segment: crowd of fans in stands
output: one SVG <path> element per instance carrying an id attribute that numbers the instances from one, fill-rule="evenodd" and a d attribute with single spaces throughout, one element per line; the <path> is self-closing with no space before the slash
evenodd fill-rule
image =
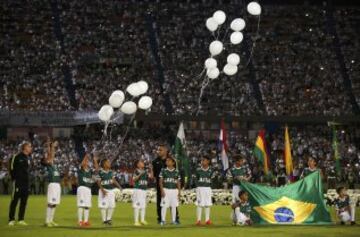
<path id="1" fill-rule="evenodd" d="M 337 137 L 341 164 L 341 174 L 337 175 L 335 170 L 334 151 L 332 145 L 332 134 L 329 128 L 322 126 L 312 126 L 303 128 L 292 127 L 290 131 L 295 178 L 299 178 L 302 169 L 307 167 L 307 160 L 310 156 L 316 160 L 324 175 L 324 182 L 330 178 L 336 178 L 338 182 L 346 183 L 351 189 L 360 182 L 360 149 L 356 145 L 356 135 L 354 131 L 348 132 L 339 132 Z M 158 144 L 164 143 L 164 137 L 139 136 L 140 129 L 135 129 L 122 144 L 122 136 L 101 140 L 87 140 L 84 144 L 85 151 L 101 157 L 106 157 L 113 160 L 113 168 L 120 183 L 125 187 L 131 186 L 131 177 L 134 167 L 134 161 L 141 158 L 145 161 L 146 166 L 150 168 L 151 161 L 158 156 L 156 152 Z M 277 132 L 273 133 L 267 139 L 271 162 L 270 168 L 274 177 L 267 181 L 260 166 L 253 154 L 255 139 L 251 139 L 247 136 L 236 131 L 230 131 L 228 138 L 230 163 L 233 154 L 240 154 L 245 157 L 253 175 L 252 182 L 270 182 L 276 185 L 277 178 L 284 176 L 283 147 L 283 132 L 280 128 Z M 212 167 L 219 174 L 216 182 L 216 187 L 223 187 L 223 170 L 217 141 L 195 134 L 187 130 L 186 149 L 192 172 L 198 165 L 202 155 L 207 154 L 212 157 Z M 61 170 L 64 193 L 69 193 L 76 189 L 76 174 L 79 163 L 79 155 L 75 151 L 74 141 L 70 139 L 59 139 L 60 144 L 56 152 L 56 163 Z M 40 161 L 45 156 L 44 141 L 36 135 L 32 141 L 34 149 L 31 160 L 31 188 L 34 193 L 43 193 L 47 180 L 46 172 Z M 23 140 L 21 139 L 17 142 L 0 142 L 1 167 L 0 180 L 0 193 L 7 193 L 11 187 L 7 169 L 9 159 L 18 152 L 19 143 Z M 141 135 L 145 132 L 152 132 L 145 130 L 141 130 Z"/>
<path id="2" fill-rule="evenodd" d="M 241 62 L 237 76 L 228 77 L 223 74 L 207 86 L 201 102 L 200 113 L 243 115 L 257 115 L 263 113 L 269 115 L 336 115 L 351 114 L 351 104 L 345 88 L 332 42 L 334 36 L 329 33 L 325 11 L 322 6 L 263 6 L 259 34 L 256 33 L 257 18 L 248 16 L 241 1 L 233 0 L 220 5 L 218 1 L 187 2 L 177 1 L 159 1 L 155 3 L 142 2 L 90 1 L 57 1 L 62 37 L 57 36 L 54 17 L 56 13 L 49 2 L 6 0 L 0 6 L 2 26 L 0 30 L 3 36 L 0 40 L 0 108 L 8 110 L 47 111 L 73 110 L 64 83 L 65 69 L 69 68 L 75 92 L 75 98 L 80 110 L 97 110 L 104 104 L 112 91 L 116 89 L 125 89 L 130 82 L 145 80 L 151 85 L 149 93 L 154 99 L 153 112 L 165 112 L 164 100 L 168 95 L 175 114 L 194 114 L 197 110 L 202 79 L 201 74 L 204 61 L 208 56 L 208 45 L 218 34 L 212 35 L 206 28 L 204 22 L 216 9 L 221 8 L 228 14 L 228 24 L 234 17 L 244 17 L 246 21 L 245 38 L 241 46 L 232 47 L 229 42 L 229 34 L 222 33 L 217 37 L 224 41 L 226 50 L 218 59 L 220 69 L 226 61 L 227 53 L 236 52 L 240 54 Z M 359 105 L 360 97 L 358 78 L 360 66 L 358 33 L 359 9 L 335 9 L 336 27 L 340 40 L 348 74 L 352 82 L 352 91 Z M 248 57 L 246 50 L 250 51 L 254 42 L 255 46 L 251 65 L 247 65 Z M 158 50 L 150 39 L 153 29 Z M 264 112 L 259 106 L 259 100 L 264 102 Z M 260 89 L 260 96 L 255 93 L 256 84 Z M 163 72 L 164 82 L 158 81 Z M 154 60 L 159 55 L 161 62 Z M 254 73 L 249 72 L 252 64 Z"/>

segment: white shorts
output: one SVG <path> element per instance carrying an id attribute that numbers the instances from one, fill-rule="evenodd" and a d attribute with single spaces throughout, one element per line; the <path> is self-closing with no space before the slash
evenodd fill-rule
<path id="1" fill-rule="evenodd" d="M 146 201 L 147 191 L 142 189 L 133 189 L 132 202 L 133 209 L 134 208 L 146 208 Z"/>
<path id="2" fill-rule="evenodd" d="M 91 207 L 92 203 L 92 198 L 91 189 L 88 187 L 83 186 L 79 186 L 77 189 L 77 206 L 80 207 Z"/>
<path id="3" fill-rule="evenodd" d="M 347 222 L 351 221 L 351 216 L 349 212 L 348 211 L 344 211 L 342 212 L 338 215 L 340 220 L 343 222 Z"/>
<path id="4" fill-rule="evenodd" d="M 197 195 L 196 205 L 200 207 L 205 207 L 212 206 L 212 189 L 209 187 L 198 187 L 196 190 L 196 197 Z"/>
<path id="5" fill-rule="evenodd" d="M 179 203 L 178 198 L 178 189 L 168 189 L 164 188 L 165 195 L 166 196 L 161 199 L 161 206 L 164 207 L 168 208 L 169 207 L 178 207 Z"/>
<path id="6" fill-rule="evenodd" d="M 105 197 L 99 188 L 98 201 L 98 207 L 102 209 L 103 208 L 107 209 L 108 208 L 115 208 L 116 206 L 115 199 L 115 195 L 113 191 L 114 190 L 110 190 L 106 189 L 107 193 Z"/>
<path id="7" fill-rule="evenodd" d="M 48 184 L 47 193 L 47 200 L 48 204 L 55 205 L 61 204 L 60 203 L 61 197 L 61 187 L 59 183 L 50 183 Z"/>
<path id="8" fill-rule="evenodd" d="M 232 190 L 232 203 L 237 203 L 235 202 L 239 200 L 239 195 L 238 197 L 240 190 L 241 192 L 241 189 L 239 185 L 233 185 Z"/>
<path id="9" fill-rule="evenodd" d="M 250 221 L 249 217 L 247 217 L 244 213 L 240 212 L 240 208 L 238 206 L 233 212 L 233 221 L 234 223 L 245 224 L 249 219 Z"/>

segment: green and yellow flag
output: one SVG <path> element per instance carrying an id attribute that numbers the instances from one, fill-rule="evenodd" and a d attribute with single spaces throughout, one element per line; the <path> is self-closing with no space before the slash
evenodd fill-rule
<path id="1" fill-rule="evenodd" d="M 292 175 L 293 169 L 292 157 L 291 152 L 291 147 L 289 135 L 288 131 L 288 127 L 286 125 L 285 129 L 284 148 L 284 161 L 286 170 L 286 174 L 289 176 Z"/>
<path id="2" fill-rule="evenodd" d="M 319 170 L 307 176 L 303 179 L 294 183 L 279 187 L 271 187 L 245 182 L 241 182 L 242 189 L 246 190 L 249 194 L 249 200 L 253 210 L 251 215 L 253 222 L 260 224 L 331 224 L 331 217 L 325 205 L 322 190 L 323 190 Z"/>

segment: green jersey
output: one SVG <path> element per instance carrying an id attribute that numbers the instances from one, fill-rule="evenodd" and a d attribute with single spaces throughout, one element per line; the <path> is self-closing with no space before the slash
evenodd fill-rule
<path id="1" fill-rule="evenodd" d="M 244 166 L 237 167 L 235 166 L 233 167 L 227 171 L 227 175 L 226 175 L 228 179 L 232 179 L 234 185 L 240 185 L 241 182 L 240 179 L 241 176 L 248 178 L 251 177 L 251 173 L 250 169 Z"/>
<path id="2" fill-rule="evenodd" d="M 178 181 L 180 181 L 180 176 L 179 171 L 174 168 L 173 170 L 169 170 L 168 168 L 163 168 L 165 169 L 162 169 L 158 177 L 163 179 L 163 187 L 167 189 L 176 189 Z"/>
<path id="3" fill-rule="evenodd" d="M 48 164 L 46 167 L 48 176 L 48 182 L 51 183 L 60 183 L 61 179 L 60 177 L 60 173 L 56 165 L 52 164 Z"/>
<path id="4" fill-rule="evenodd" d="M 315 172 L 319 170 L 316 168 L 312 169 L 308 167 L 304 168 L 304 169 L 300 177 L 303 178 L 310 174 Z"/>
<path id="5" fill-rule="evenodd" d="M 84 186 L 90 188 L 91 188 L 94 182 L 93 177 L 93 172 L 90 170 L 85 170 L 81 168 L 78 171 L 78 185 L 80 186 Z"/>
<path id="6" fill-rule="evenodd" d="M 112 189 L 114 188 L 113 183 L 113 173 L 110 169 L 109 171 L 102 170 L 99 171 L 99 176 L 101 184 L 104 189 Z"/>
<path id="7" fill-rule="evenodd" d="M 346 208 L 350 206 L 350 200 L 349 196 L 346 195 L 344 198 L 337 197 L 339 198 L 335 199 L 334 204 L 335 202 L 335 209 L 339 211 L 340 212 L 346 211 L 345 210 Z"/>
<path id="8" fill-rule="evenodd" d="M 142 170 L 136 169 L 134 173 L 134 177 L 138 177 L 139 175 L 139 178 L 136 182 L 135 180 L 134 187 L 135 189 L 139 189 L 146 190 L 148 186 L 148 175 L 146 171 L 144 170 Z"/>
<path id="9" fill-rule="evenodd" d="M 239 201 L 238 200 L 237 205 L 240 209 L 240 212 L 246 215 L 246 216 L 250 216 L 251 210 L 251 206 L 249 202 L 245 202 L 243 203 Z"/>
<path id="10" fill-rule="evenodd" d="M 211 187 L 211 182 L 213 178 L 213 172 L 211 168 L 209 167 L 206 169 L 202 169 L 204 168 L 200 167 L 198 168 L 197 168 L 195 176 L 196 176 L 196 186 L 199 187 Z"/>

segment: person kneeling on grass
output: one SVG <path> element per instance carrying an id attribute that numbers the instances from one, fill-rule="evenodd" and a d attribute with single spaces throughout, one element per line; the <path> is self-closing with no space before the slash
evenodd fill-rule
<path id="1" fill-rule="evenodd" d="M 166 160 L 166 168 L 161 170 L 159 177 L 160 179 L 160 187 L 162 199 L 161 202 L 161 220 L 160 224 L 161 226 L 165 225 L 166 214 L 167 208 L 171 207 L 172 224 L 176 225 L 180 224 L 176 220 L 176 209 L 179 205 L 180 189 L 180 176 L 179 172 L 175 167 L 175 161 L 173 157 L 169 156 Z"/>
<path id="2" fill-rule="evenodd" d="M 134 210 L 134 225 L 137 226 L 145 225 L 149 224 L 145 221 L 146 195 L 147 197 L 148 178 L 152 178 L 145 169 L 145 165 L 143 160 L 137 160 L 135 163 L 135 170 L 133 178 L 134 186 L 134 188 L 132 198 L 132 203 Z M 141 221 L 139 221 L 139 213 L 141 217 Z"/>
<path id="3" fill-rule="evenodd" d="M 112 225 L 112 217 L 113 211 L 116 205 L 115 202 L 115 195 L 113 191 L 114 187 L 115 186 L 121 189 L 120 185 L 116 180 L 112 170 L 111 169 L 111 163 L 109 159 L 104 159 L 101 163 L 102 168 L 99 172 L 99 178 L 97 182 L 98 186 L 99 186 L 98 205 L 101 210 L 101 214 L 103 223 L 105 225 Z"/>
<path id="4" fill-rule="evenodd" d="M 252 223 L 251 219 L 250 218 L 251 209 L 252 209 L 250 204 L 248 201 L 248 193 L 245 191 L 243 190 L 239 192 L 239 198 L 233 205 L 232 203 L 233 215 L 233 224 L 236 225 L 242 226 L 245 225 L 251 225 Z"/>
<path id="5" fill-rule="evenodd" d="M 350 197 L 347 195 L 345 187 L 340 187 L 336 189 L 339 196 L 339 197 L 335 199 L 335 205 L 336 213 L 337 217 L 341 220 L 341 225 L 344 225 L 345 223 L 350 221 L 351 225 L 355 225 L 355 204 L 353 205 L 350 204 Z"/>
<path id="6" fill-rule="evenodd" d="M 94 183 L 94 177 L 95 172 L 98 172 L 98 161 L 95 155 L 93 160 L 94 166 L 94 170 L 89 168 L 89 155 L 85 154 L 78 171 L 78 182 L 77 195 L 78 217 L 78 222 L 80 227 L 86 227 L 90 226 L 89 219 L 89 214 L 92 203 L 92 196 L 91 189 Z"/>
<path id="7" fill-rule="evenodd" d="M 47 206 L 45 226 L 50 227 L 58 226 L 58 224 L 54 222 L 54 218 L 56 206 L 60 204 L 61 194 L 61 189 L 60 182 L 61 180 L 60 173 L 56 164 L 55 163 L 55 150 L 58 144 L 57 141 L 53 142 L 49 140 L 47 143 L 47 153 L 45 157 L 42 162 L 46 167 L 48 175 L 48 180 L 49 182 L 47 192 L 47 200 L 48 206 Z"/>
<path id="8" fill-rule="evenodd" d="M 196 184 L 197 188 L 196 189 L 196 198 L 197 196 L 196 205 L 197 205 L 196 214 L 197 219 L 196 221 L 196 225 L 201 225 L 201 221 L 202 211 L 203 207 L 205 210 L 205 224 L 207 225 L 211 225 L 212 223 L 210 219 L 210 208 L 212 205 L 212 195 L 211 182 L 213 178 L 214 173 L 212 169 L 211 169 L 209 165 L 210 163 L 210 157 L 205 155 L 204 155 L 201 160 L 201 167 L 197 168 L 195 176 Z"/>

